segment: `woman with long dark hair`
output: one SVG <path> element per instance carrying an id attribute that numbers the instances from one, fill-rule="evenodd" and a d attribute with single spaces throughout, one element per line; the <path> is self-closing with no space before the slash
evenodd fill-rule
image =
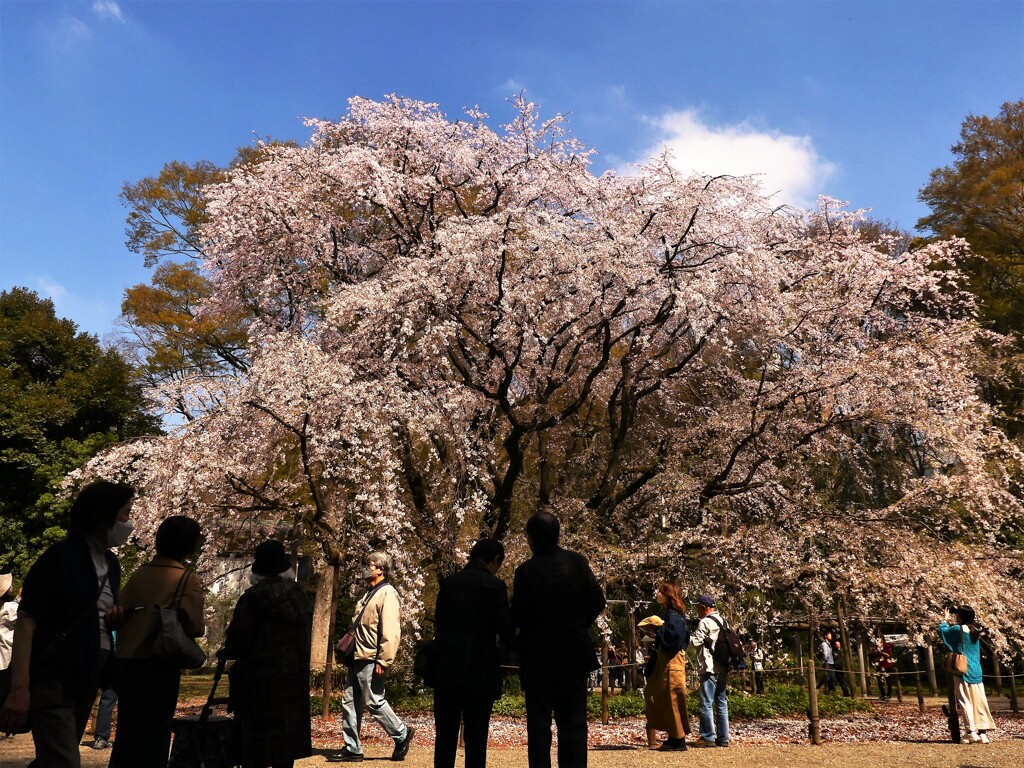
<path id="1" fill-rule="evenodd" d="M 686 701 L 685 650 L 689 643 L 689 631 L 685 622 L 685 608 L 679 583 L 667 580 L 660 583 L 656 596 L 657 603 L 664 609 L 661 615 L 662 623 L 655 631 L 655 644 L 656 662 L 644 688 L 647 731 L 666 731 L 668 738 L 658 749 L 662 751 L 681 751 L 686 749 L 685 735 L 690 733 Z"/>
<path id="2" fill-rule="evenodd" d="M 96 695 L 110 668 L 112 638 L 108 624 L 119 594 L 121 574 L 120 563 L 110 549 L 125 543 L 133 529 L 129 519 L 133 495 L 131 487 L 99 480 L 84 487 L 71 505 L 68 537 L 50 546 L 35 562 L 24 579 L 12 654 L 10 691 L 0 713 L 0 732 L 20 730 L 30 715 L 38 766 L 79 766 L 79 747 Z"/>
<path id="3" fill-rule="evenodd" d="M 980 658 L 980 633 L 976 623 L 976 612 L 971 606 L 960 606 L 952 613 L 947 609 L 939 630 L 943 643 L 950 652 L 966 656 L 967 668 L 963 675 L 953 672 L 953 679 L 956 690 L 957 708 L 965 724 L 968 741 L 972 743 L 989 743 L 988 731 L 995 729 L 983 682 Z"/>

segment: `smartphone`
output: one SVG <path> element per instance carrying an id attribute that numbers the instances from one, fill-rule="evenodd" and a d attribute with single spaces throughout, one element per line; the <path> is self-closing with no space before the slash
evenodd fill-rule
<path id="1" fill-rule="evenodd" d="M 127 607 L 123 609 L 124 614 L 126 619 L 131 617 L 137 612 L 145 610 L 148 607 L 144 605 L 137 605 L 135 606 Z"/>

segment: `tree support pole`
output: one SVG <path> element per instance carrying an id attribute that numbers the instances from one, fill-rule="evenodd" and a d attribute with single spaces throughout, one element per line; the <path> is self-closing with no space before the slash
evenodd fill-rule
<path id="1" fill-rule="evenodd" d="M 602 650 L 601 654 L 602 664 L 602 723 L 606 726 L 609 722 L 609 683 L 608 660 L 608 639 L 602 641 Z"/>
<path id="2" fill-rule="evenodd" d="M 925 711 L 925 705 L 922 680 L 918 655 L 918 650 L 915 649 L 913 657 L 917 699 L 918 701 L 919 712 L 923 714 Z"/>
<path id="3" fill-rule="evenodd" d="M 1011 711 L 1015 713 L 1019 713 L 1018 699 L 1015 672 L 1016 665 L 1012 659 L 1009 668 L 1010 703 Z"/>
<path id="4" fill-rule="evenodd" d="M 1000 697 L 1003 695 L 1003 690 L 1002 667 L 996 653 L 992 650 L 992 657 L 995 681 L 996 695 Z"/>
<path id="5" fill-rule="evenodd" d="M 331 719 L 330 706 L 332 691 L 334 654 L 333 649 L 334 636 L 336 627 L 337 600 L 340 574 L 340 567 L 336 562 L 331 565 L 331 593 L 328 638 L 328 646 L 324 670 L 323 693 L 323 704 L 322 715 L 326 722 Z"/>
<path id="6" fill-rule="evenodd" d="M 858 693 L 853 670 L 852 654 L 845 619 L 844 601 L 843 597 L 837 595 L 835 601 L 835 605 L 841 640 L 843 646 L 842 651 L 844 671 L 843 672 L 851 698 L 858 698 Z"/>
<path id="7" fill-rule="evenodd" d="M 868 687 L 867 661 L 865 650 L 865 646 L 866 636 L 862 631 L 861 636 L 858 640 L 858 657 L 861 689 L 866 698 L 869 690 Z"/>
<path id="8" fill-rule="evenodd" d="M 818 709 L 817 687 L 814 662 L 813 657 L 809 657 L 807 661 L 809 702 L 808 712 L 809 720 L 809 738 L 813 745 L 821 745 L 821 738 L 820 721 Z"/>
<path id="9" fill-rule="evenodd" d="M 938 691 L 938 687 L 937 683 L 933 647 L 929 644 L 925 650 L 925 656 L 926 666 L 930 691 L 930 696 L 936 696 Z"/>

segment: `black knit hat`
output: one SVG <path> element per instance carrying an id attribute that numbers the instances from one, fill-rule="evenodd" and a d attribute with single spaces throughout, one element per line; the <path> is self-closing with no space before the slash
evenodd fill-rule
<path id="1" fill-rule="evenodd" d="M 285 552 L 283 544 L 276 540 L 268 540 L 257 546 L 254 553 L 254 560 L 251 571 L 258 576 L 269 576 L 281 574 L 291 568 L 291 563 Z"/>

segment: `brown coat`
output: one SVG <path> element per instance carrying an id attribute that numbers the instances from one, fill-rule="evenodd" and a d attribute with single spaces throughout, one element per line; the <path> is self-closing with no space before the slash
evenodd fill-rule
<path id="1" fill-rule="evenodd" d="M 158 556 L 136 569 L 120 593 L 119 604 L 126 609 L 141 606 L 147 608 L 131 615 L 117 634 L 117 655 L 121 658 L 132 659 L 147 658 L 151 656 L 153 642 L 158 625 L 158 616 L 153 606 L 170 607 L 183 577 L 185 578 L 180 604 L 182 629 L 191 637 L 200 637 L 205 633 L 204 614 L 204 590 L 197 576 L 189 571 L 178 561 Z"/>

